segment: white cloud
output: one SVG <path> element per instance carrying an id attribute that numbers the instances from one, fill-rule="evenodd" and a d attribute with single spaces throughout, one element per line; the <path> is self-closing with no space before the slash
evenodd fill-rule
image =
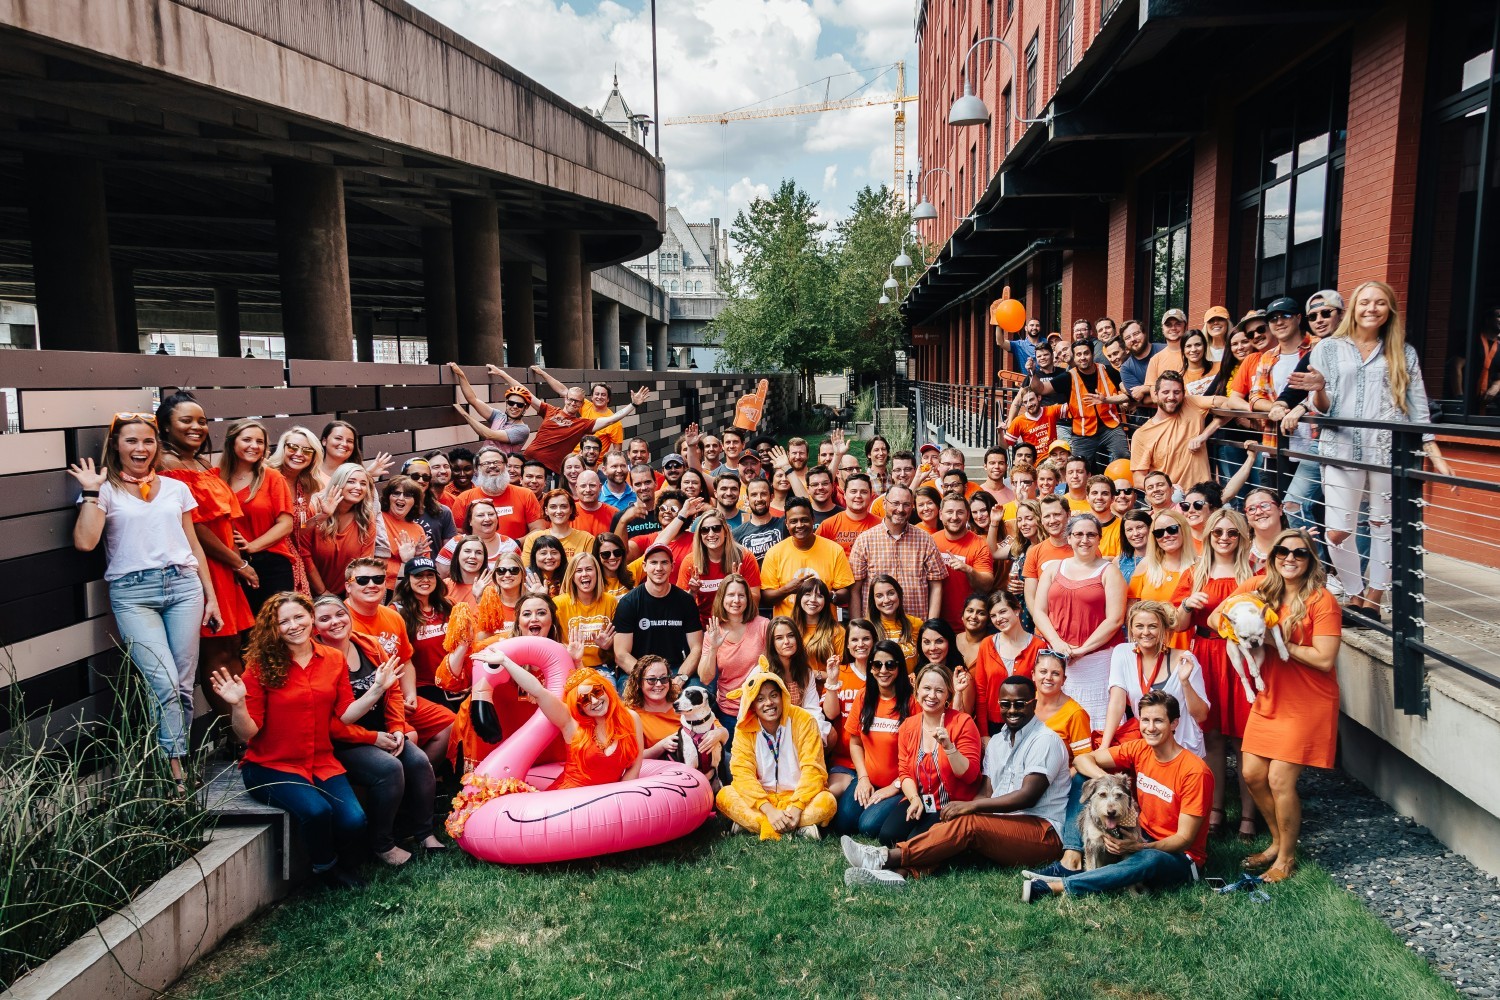
<path id="1" fill-rule="evenodd" d="M 908 91 L 916 90 L 911 0 L 680 0 L 657 6 L 661 117 L 714 113 L 760 103 L 768 107 L 821 100 L 825 91 L 802 86 L 829 76 L 904 59 L 908 61 Z M 693 221 L 718 216 L 728 224 L 758 194 L 768 194 L 787 176 L 826 199 L 838 178 L 890 183 L 891 108 L 884 104 L 867 109 L 700 125 L 673 125 L 660 129 L 661 153 L 668 166 L 667 197 Z M 617 72 L 622 93 L 634 112 L 652 114 L 650 8 L 641 0 L 604 0 L 595 7 L 584 0 L 413 0 L 418 7 L 572 102 L 597 109 L 608 96 L 612 76 Z M 836 97 L 856 89 L 857 77 L 835 79 L 829 92 Z M 888 73 L 869 87 L 870 93 L 894 91 L 895 75 Z M 914 104 L 908 104 L 908 136 L 914 141 Z M 825 206 L 831 215 L 843 206 Z"/>

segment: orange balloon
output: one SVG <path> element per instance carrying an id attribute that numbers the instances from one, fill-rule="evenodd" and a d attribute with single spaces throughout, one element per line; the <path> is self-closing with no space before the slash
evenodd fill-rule
<path id="1" fill-rule="evenodd" d="M 1019 332 L 1026 323 L 1026 311 L 1024 305 L 1018 300 L 1006 297 L 997 300 L 991 304 L 990 313 L 991 323 L 1009 334 Z"/>
<path id="2" fill-rule="evenodd" d="M 1129 460 L 1124 458 L 1115 460 L 1108 465 L 1105 471 L 1105 476 L 1112 480 L 1130 480 L 1132 477 L 1132 472 Z"/>

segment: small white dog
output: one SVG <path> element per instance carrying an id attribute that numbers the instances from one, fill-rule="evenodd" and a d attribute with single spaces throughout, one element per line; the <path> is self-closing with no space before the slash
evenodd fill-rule
<path id="1" fill-rule="evenodd" d="M 1231 664 L 1242 682 L 1248 702 L 1253 703 L 1258 693 L 1265 690 L 1262 673 L 1267 638 L 1271 639 L 1283 661 L 1289 657 L 1275 611 L 1259 598 L 1249 593 L 1229 598 L 1220 609 L 1221 623 L 1219 633 L 1226 641 L 1226 651 Z"/>

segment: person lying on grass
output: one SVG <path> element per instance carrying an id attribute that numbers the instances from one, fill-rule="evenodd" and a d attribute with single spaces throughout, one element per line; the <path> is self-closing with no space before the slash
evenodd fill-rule
<path id="1" fill-rule="evenodd" d="M 1207 817 L 1213 798 L 1213 774 L 1202 760 L 1175 740 L 1181 710 L 1176 697 L 1163 691 L 1150 690 L 1139 699 L 1137 716 L 1142 738 L 1075 758 L 1079 772 L 1092 779 L 1127 768 L 1135 770 L 1140 829 L 1146 841 L 1128 841 L 1105 837 L 1105 849 L 1120 859 L 1114 863 L 1063 878 L 1053 877 L 1051 872 L 1023 872 L 1022 901 L 1033 902 L 1058 894 L 1082 895 L 1119 890 L 1138 885 L 1161 891 L 1197 881 L 1206 859 Z"/>
<path id="2" fill-rule="evenodd" d="M 747 677 L 740 691 L 741 717 L 734 734 L 731 761 L 732 783 L 719 791 L 716 802 L 719 810 L 734 824 L 730 832 L 743 830 L 758 834 L 761 840 L 777 840 L 793 831 L 815 840 L 820 836 L 818 828 L 834 818 L 838 802 L 827 789 L 828 774 L 817 720 L 807 711 L 790 702 L 785 682 L 761 663 Z"/>

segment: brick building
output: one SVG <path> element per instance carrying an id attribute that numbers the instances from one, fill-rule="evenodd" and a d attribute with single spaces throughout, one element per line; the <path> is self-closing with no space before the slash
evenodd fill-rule
<path id="1" fill-rule="evenodd" d="M 1166 308 L 1183 307 L 1195 327 L 1210 306 L 1225 305 L 1235 317 L 1284 293 L 1304 300 L 1314 290 L 1378 278 L 1395 287 L 1434 396 L 1475 396 L 1456 374 L 1455 359 L 1484 354 L 1477 337 L 1500 295 L 1500 117 L 1491 112 L 1500 84 L 1493 55 L 1500 37 L 1500 6 L 1486 0 L 1243 0 L 922 0 L 916 14 L 923 107 L 917 144 L 924 172 L 922 192 L 937 209 L 937 218 L 920 224 L 922 237 L 942 252 L 902 302 L 916 348 L 917 377 L 956 384 L 992 384 L 1007 360 L 985 318 L 1005 283 L 1047 330 L 1066 331 L 1075 318 L 1138 317 L 1154 330 Z M 974 90 L 991 111 L 987 125 L 950 126 L 947 110 L 965 87 L 960 65 L 971 44 L 989 34 L 1005 39 L 1016 58 L 995 43 L 981 43 L 968 62 Z"/>

